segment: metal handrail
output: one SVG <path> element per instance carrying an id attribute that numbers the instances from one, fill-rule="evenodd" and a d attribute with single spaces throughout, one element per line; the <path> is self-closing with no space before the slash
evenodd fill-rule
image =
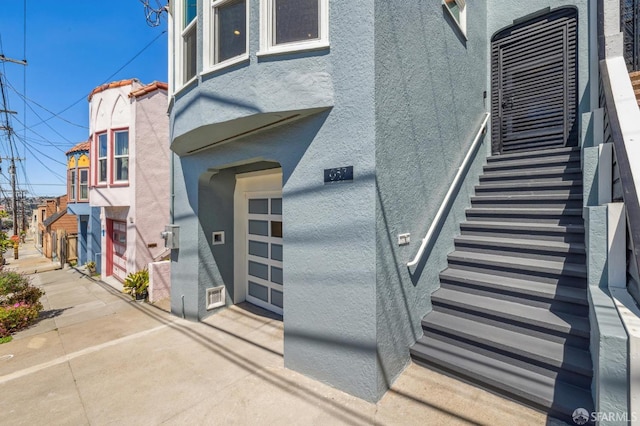
<path id="1" fill-rule="evenodd" d="M 607 60 L 600 60 L 600 72 L 602 84 L 602 89 L 604 97 L 604 106 L 609 123 L 610 133 L 617 163 L 619 169 L 620 181 L 622 188 L 623 199 L 626 210 L 627 222 L 633 250 L 633 258 L 640 271 L 640 204 L 629 157 L 627 151 L 617 109 L 616 102 L 611 86 L 611 80 L 607 64 Z"/>
<path id="2" fill-rule="evenodd" d="M 436 229 L 440 222 L 451 200 L 454 191 L 458 186 L 459 182 L 468 166 L 484 131 L 489 118 L 490 114 L 486 113 L 484 118 L 476 135 L 461 165 L 458 170 L 453 182 L 450 186 L 448 191 L 444 198 L 436 215 L 426 235 L 422 240 L 422 242 L 418 252 L 412 261 L 407 263 L 407 267 L 412 267 L 417 265 L 423 255 L 425 250 L 434 234 Z"/>

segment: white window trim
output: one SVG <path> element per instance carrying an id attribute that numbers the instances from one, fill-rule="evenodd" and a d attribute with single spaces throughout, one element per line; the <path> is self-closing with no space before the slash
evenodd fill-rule
<path id="1" fill-rule="evenodd" d="M 174 93 L 177 93 L 198 79 L 198 70 L 196 69 L 195 75 L 186 82 L 183 81 L 185 76 L 185 61 L 184 36 L 191 30 L 193 26 L 196 26 L 195 30 L 197 34 L 197 27 L 198 17 L 197 13 L 193 20 L 183 29 L 184 21 L 184 14 L 183 1 L 181 0 L 174 3 L 174 17 L 171 22 L 176 26 L 174 33 L 175 38 L 173 39 L 174 55 L 174 64 L 173 68 L 174 86 L 173 84 Z M 198 38 L 196 33 L 196 43 Z"/>
<path id="2" fill-rule="evenodd" d="M 120 184 L 129 182 L 130 170 L 130 147 L 131 143 L 129 130 L 119 130 L 113 131 L 113 162 L 111 167 L 113 172 L 113 183 Z M 127 133 L 127 155 L 117 155 L 115 150 L 117 145 L 116 143 L 117 135 L 117 134 L 121 133 Z M 117 159 L 127 158 L 127 179 L 117 179 Z"/>
<path id="3" fill-rule="evenodd" d="M 109 180 L 109 141 L 108 132 L 104 132 L 97 135 L 97 173 L 96 177 L 97 181 L 97 185 L 104 185 L 108 184 Z M 106 139 L 106 155 L 103 157 L 100 156 L 100 136 L 104 135 Z M 105 161 L 106 166 L 105 169 L 106 171 L 104 180 L 101 180 L 100 171 L 100 167 L 101 161 Z"/>
<path id="4" fill-rule="evenodd" d="M 78 194 L 76 198 L 77 201 L 81 202 L 85 201 L 85 202 L 89 200 L 89 191 L 90 187 L 89 182 L 90 174 L 90 170 L 87 166 L 82 168 L 78 168 Z M 86 172 L 86 184 L 85 182 L 87 197 L 81 197 L 82 191 L 82 172 Z"/>
<path id="5" fill-rule="evenodd" d="M 212 49 L 216 44 L 215 36 L 216 32 L 216 27 L 214 23 L 215 17 L 214 9 L 234 0 L 205 0 L 207 6 L 203 11 L 203 29 L 204 33 L 203 42 L 203 70 L 202 74 L 205 74 L 220 70 L 245 61 L 249 60 L 250 18 L 250 8 L 251 4 L 250 0 L 246 0 L 246 25 L 245 29 L 246 35 L 246 45 L 244 54 L 231 58 L 219 63 L 215 63 L 215 54 Z"/>
<path id="6" fill-rule="evenodd" d="M 78 199 L 77 195 L 77 191 L 76 187 L 78 179 L 78 170 L 75 166 L 74 168 L 69 170 L 69 174 L 70 176 L 68 177 L 69 181 L 69 201 L 75 201 Z"/>
<path id="7" fill-rule="evenodd" d="M 454 0 L 458 6 L 460 11 L 460 16 L 459 21 L 453 14 L 447 5 L 446 0 L 442 0 L 442 4 L 444 9 L 448 12 L 450 16 L 457 25 L 466 41 L 467 39 L 467 32 L 466 28 L 467 26 L 466 17 L 467 13 L 466 8 L 466 0 Z"/>
<path id="8" fill-rule="evenodd" d="M 256 56 L 263 56 L 287 53 L 325 49 L 330 46 L 329 37 L 329 13 L 328 0 L 319 0 L 319 18 L 320 20 L 318 28 L 319 32 L 319 38 L 315 40 L 287 43 L 279 45 L 273 44 L 274 28 L 273 10 L 274 0 L 261 0 L 260 37 L 260 50 Z"/>

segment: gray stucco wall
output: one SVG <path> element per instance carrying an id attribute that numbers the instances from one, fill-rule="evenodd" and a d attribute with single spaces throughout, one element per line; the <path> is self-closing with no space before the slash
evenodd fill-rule
<path id="1" fill-rule="evenodd" d="M 285 365 L 365 399 L 377 400 L 376 351 L 375 188 L 373 23 L 373 4 L 365 0 L 332 3 L 330 9 L 330 49 L 311 52 L 257 58 L 259 1 L 251 1 L 250 58 L 248 62 L 206 76 L 179 94 L 171 110 L 171 140 L 174 145 L 193 138 L 205 141 L 212 136 L 219 124 L 260 114 L 323 107 L 328 109 L 292 123 L 179 158 L 175 165 L 175 223 L 180 225 L 180 248 L 172 253 L 172 312 L 181 316 L 183 295 L 186 318 L 199 319 L 209 314 L 204 307 L 204 289 L 223 283 L 233 291 L 233 272 L 227 263 L 233 251 L 232 237 L 232 210 L 217 207 L 218 202 L 228 202 L 233 193 L 235 167 L 265 161 L 279 163 L 283 172 Z M 324 186 L 323 169 L 349 165 L 354 166 L 354 182 Z M 224 230 L 227 236 L 226 254 L 221 247 L 212 248 L 209 242 L 212 229 Z M 216 205 L 216 214 L 210 211 Z"/>
<path id="2" fill-rule="evenodd" d="M 250 130 L 259 115 L 324 108 L 323 112 L 190 155 L 183 155 L 175 161 L 174 223 L 180 225 L 180 249 L 172 252 L 172 312 L 186 317 L 196 320 L 210 314 L 204 307 L 205 288 L 225 284 L 229 299 L 233 293 L 233 237 L 233 209 L 218 207 L 232 199 L 236 167 L 267 161 L 281 165 L 283 173 L 285 366 L 321 380 L 371 402 L 378 400 L 409 361 L 408 348 L 421 334 L 420 319 L 431 309 L 430 295 L 438 286 L 438 273 L 446 267 L 446 255 L 453 250 L 453 241 L 487 152 L 489 135 L 479 149 L 433 247 L 415 272 L 405 268 L 430 225 L 464 157 L 490 100 L 489 69 L 490 36 L 516 19 L 550 4 L 536 0 L 527 3 L 492 0 L 468 2 L 468 39 L 462 36 L 439 0 L 394 3 L 362 0 L 330 2 L 330 49 L 285 55 L 259 57 L 259 1 L 251 0 L 250 60 L 204 76 L 178 94 L 171 108 L 171 139 L 173 148 L 200 146 L 215 138 L 215 132 L 237 119 L 238 131 Z M 323 185 L 323 169 L 354 165 L 353 183 Z M 586 45 L 586 1 L 569 3 L 581 5 L 579 60 L 584 61 Z M 209 245 L 212 230 L 226 231 L 226 249 Z M 411 245 L 397 247 L 397 233 L 411 232 Z M 580 69 L 580 97 L 586 89 L 586 70 Z M 199 24 L 199 41 L 202 46 L 202 28 Z"/>
<path id="3" fill-rule="evenodd" d="M 408 349 L 422 334 L 420 320 L 431 309 L 430 294 L 439 287 L 438 273 L 446 267 L 446 255 L 453 250 L 453 237 L 459 233 L 458 223 L 462 218 L 487 153 L 487 143 L 481 146 L 446 220 L 437 236 L 435 244 L 415 270 L 410 272 L 406 265 L 415 255 L 470 146 L 488 105 L 483 98 L 487 79 L 486 2 L 467 2 L 467 41 L 440 2 L 435 0 L 424 2 L 394 2 L 376 1 L 376 129 L 377 325 L 377 338 L 380 375 L 378 385 L 381 396 L 409 361 Z M 406 246 L 397 246 L 397 233 L 411 233 L 411 243 Z"/>

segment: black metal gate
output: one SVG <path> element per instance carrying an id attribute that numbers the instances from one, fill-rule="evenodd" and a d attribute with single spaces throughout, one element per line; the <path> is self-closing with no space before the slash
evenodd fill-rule
<path id="1" fill-rule="evenodd" d="M 559 9 L 525 20 L 499 32 L 492 40 L 492 153 L 505 153 L 577 145 L 578 140 L 576 127 L 577 89 L 576 57 L 577 53 L 577 11 L 572 8 Z"/>
<path id="2" fill-rule="evenodd" d="M 624 55 L 626 64 L 629 71 L 640 71 L 640 0 L 621 0 L 620 3 L 621 30 L 624 37 Z"/>

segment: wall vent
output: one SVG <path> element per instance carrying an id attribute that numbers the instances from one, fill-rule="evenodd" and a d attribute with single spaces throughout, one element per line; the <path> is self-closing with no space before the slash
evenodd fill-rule
<path id="1" fill-rule="evenodd" d="M 212 288 L 208 288 L 206 291 L 206 309 L 209 310 L 226 305 L 225 304 L 225 287 L 223 286 Z"/>

